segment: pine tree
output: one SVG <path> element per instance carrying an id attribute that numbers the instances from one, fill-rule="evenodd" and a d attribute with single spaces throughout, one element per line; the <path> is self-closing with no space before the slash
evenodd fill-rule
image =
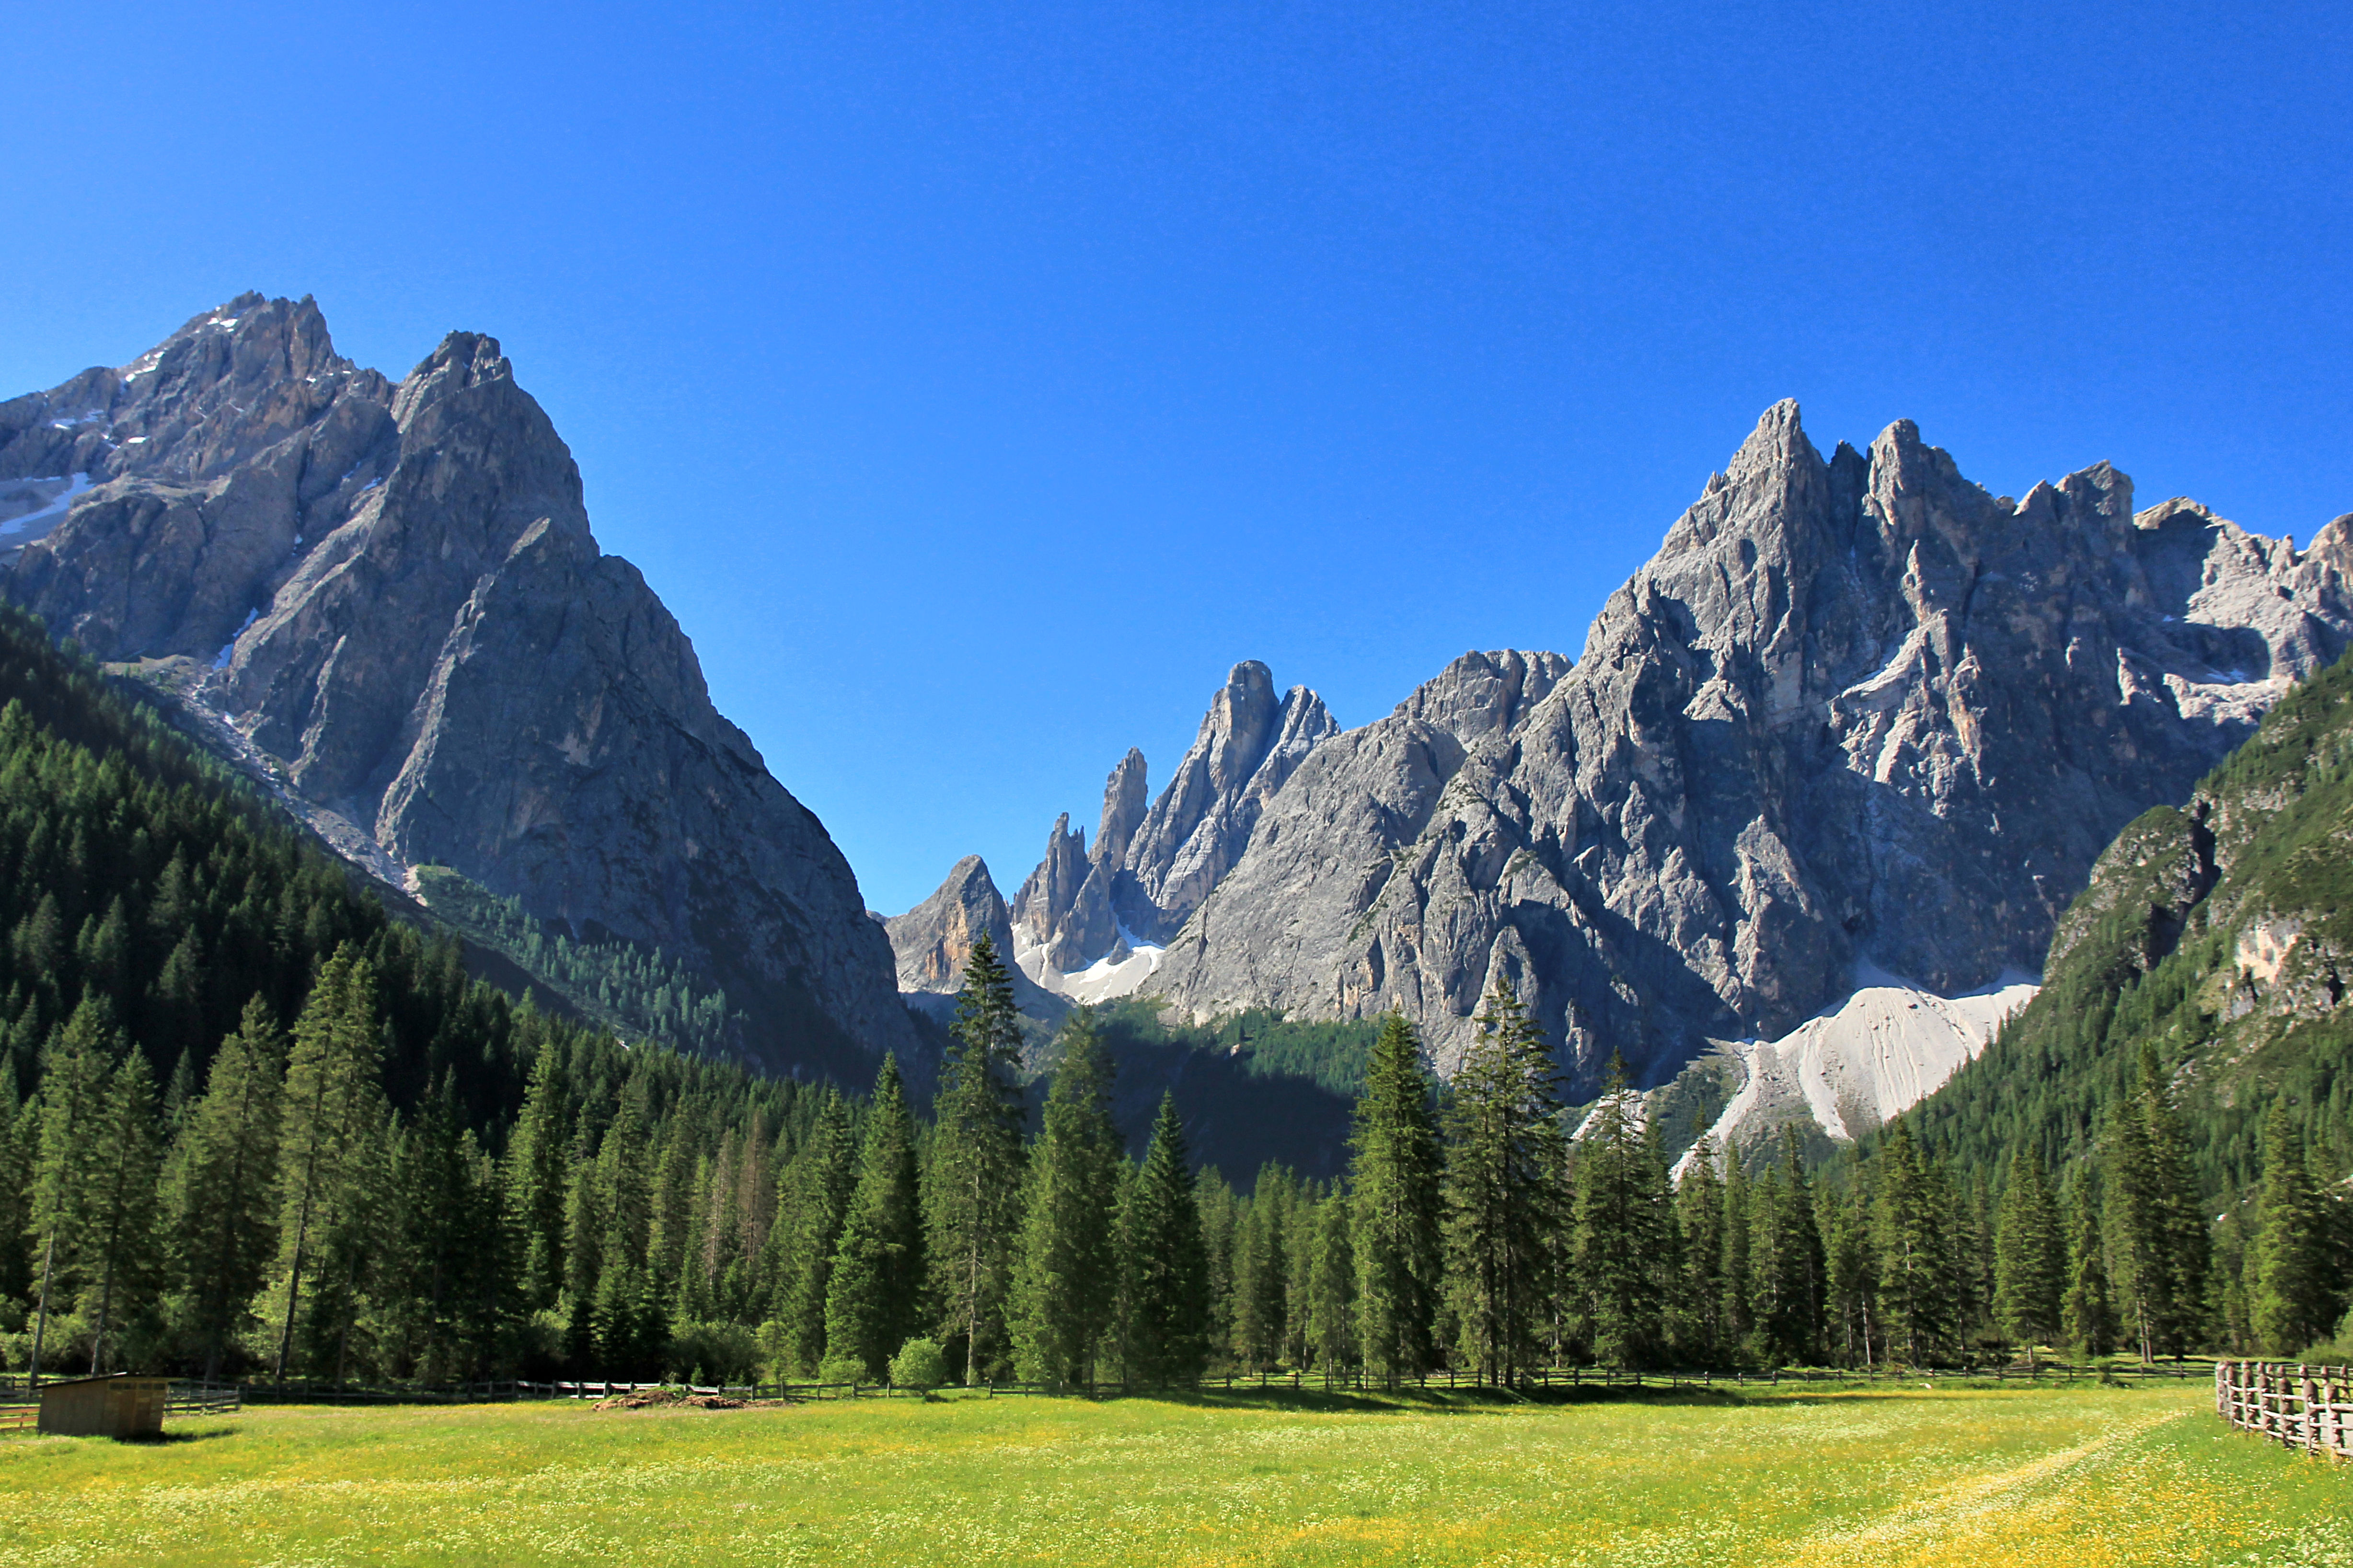
<path id="1" fill-rule="evenodd" d="M 92 1374 L 103 1373 L 109 1363 L 110 1337 L 153 1296 L 156 1238 L 157 1185 L 162 1154 L 152 1074 L 143 1051 L 127 1050 L 110 1076 L 99 1120 L 94 1126 L 95 1144 L 85 1270 L 92 1308 Z"/>
<path id="2" fill-rule="evenodd" d="M 522 1241 L 518 1284 L 524 1301 L 533 1310 L 554 1307 L 568 1279 L 565 1246 L 571 1139 L 564 1080 L 564 1051 L 560 1037 L 545 1037 L 533 1058 L 523 1105 L 508 1142 L 504 1173 L 507 1210 Z"/>
<path id="3" fill-rule="evenodd" d="M 1287 1173 L 1270 1162 L 1261 1167 L 1252 1198 L 1244 1205 L 1234 1247 L 1232 1352 L 1237 1364 L 1250 1370 L 1271 1371 L 1281 1360 L 1286 1328 L 1288 1260 L 1284 1249 L 1286 1208 L 1291 1191 Z"/>
<path id="4" fill-rule="evenodd" d="M 1573 1266 L 1583 1338 L 1602 1364 L 1639 1368 L 1655 1363 L 1661 1354 L 1664 1309 L 1656 1266 L 1666 1244 L 1665 1183 L 1633 1114 L 1634 1098 L 1627 1088 L 1622 1059 L 1613 1055 L 1601 1099 L 1580 1131 L 1575 1173 Z"/>
<path id="5" fill-rule="evenodd" d="M 1915 1365 L 1933 1364 L 1947 1355 L 1953 1329 L 1947 1228 L 1949 1206 L 1934 1173 L 1923 1165 L 1908 1121 L 1899 1121 L 1883 1147 L 1877 1164 L 1877 1269 L 1882 1314 L 1889 1353 Z"/>
<path id="6" fill-rule="evenodd" d="M 924 1243 L 913 1127 L 895 1058 L 884 1055 L 860 1149 L 859 1178 L 848 1206 L 828 1282 L 826 1312 L 827 1361 L 830 1363 L 855 1363 L 866 1381 L 880 1381 L 891 1356 L 923 1323 Z"/>
<path id="7" fill-rule="evenodd" d="M 2013 1152 L 1998 1214 L 1994 1251 L 1993 1310 L 1999 1328 L 2008 1338 L 2026 1348 L 2031 1359 L 2035 1345 L 2055 1339 L 2061 1330 L 2061 1306 L 2065 1285 L 2064 1246 L 2056 1206 L 2039 1150 L 2028 1148 Z"/>
<path id="8" fill-rule="evenodd" d="M 2182 1354 L 2196 1335 L 2202 1317 L 2208 1238 L 2189 1166 L 2186 1142 L 2153 1042 L 2143 1044 L 2135 1094 L 2114 1118 L 2105 1139 L 2104 1167 L 2113 1292 L 2127 1334 L 2146 1363 L 2161 1353 Z"/>
<path id="9" fill-rule="evenodd" d="M 296 1024 L 283 1096 L 278 1188 L 280 1195 L 279 1275 L 283 1278 L 283 1320 L 274 1373 L 282 1383 L 292 1357 L 308 1284 L 314 1289 L 311 1326 L 314 1363 L 328 1333 L 334 1335 L 340 1377 L 352 1310 L 356 1270 L 374 1249 L 371 1226 L 384 1121 L 378 1070 L 381 1024 L 373 968 L 345 945 L 325 964 Z"/>
<path id="10" fill-rule="evenodd" d="M 943 1338 L 961 1341 L 967 1384 L 996 1375 L 1005 1356 L 1004 1308 L 1020 1224 L 1023 1155 L 1021 1100 L 1015 1079 L 1022 1038 L 1009 976 L 985 932 L 973 942 L 943 1070 L 923 1199 L 934 1292 L 940 1304 Z"/>
<path id="11" fill-rule="evenodd" d="M 2064 1338 L 2085 1358 L 2104 1356 L 2113 1351 L 2116 1332 L 2115 1310 L 2106 1272 L 2105 1251 L 2099 1205 L 2079 1184 L 2073 1206 L 2073 1221 L 2068 1261 L 2068 1281 L 2062 1303 L 2062 1328 Z"/>
<path id="12" fill-rule="evenodd" d="M 1430 1363 L 1433 1326 L 1441 1289 L 1440 1205 L 1441 1152 L 1418 1037 L 1400 1013 L 1383 1017 L 1356 1109 L 1350 1178 L 1356 1214 L 1355 1232 L 1356 1341 L 1367 1373 L 1390 1386 L 1425 1371 Z"/>
<path id="13" fill-rule="evenodd" d="M 1751 1185 L 1742 1152 L 1727 1139 L 1723 1194 L 1724 1220 L 1724 1247 L 1720 1276 L 1722 1292 L 1718 1329 L 1720 1345 L 1725 1360 L 1736 1364 L 1746 1358 L 1751 1325 Z"/>
<path id="14" fill-rule="evenodd" d="M 814 1375 L 826 1357 L 826 1308 L 833 1259 L 859 1173 L 859 1145 L 851 1129 L 848 1104 L 835 1090 L 827 1088 L 811 1138 L 795 1160 L 786 1185 L 790 1222 L 783 1273 L 786 1281 L 779 1313 L 786 1360 L 792 1366 Z"/>
<path id="15" fill-rule="evenodd" d="M 216 1378 L 231 1338 L 243 1322 L 277 1249 L 279 1129 L 285 1050 L 285 1038 L 266 1001 L 258 994 L 248 999 L 238 1029 L 224 1039 L 214 1058 L 203 1096 L 188 1110 L 171 1158 L 164 1204 L 174 1288 L 170 1314 L 176 1326 L 202 1349 L 205 1380 Z"/>
<path id="16" fill-rule="evenodd" d="M 1794 1123 L 1784 1126 L 1781 1166 L 1769 1184 L 1770 1201 L 1761 1205 L 1757 1249 L 1767 1261 L 1754 1265 L 1757 1332 L 1767 1359 L 1777 1364 L 1809 1363 L 1819 1358 L 1824 1290 L 1824 1247 L 1814 1208 L 1812 1189 L 1804 1170 L 1801 1140 Z"/>
<path id="17" fill-rule="evenodd" d="M 1544 1178 L 1559 1164 L 1553 1144 L 1561 1137 L 1553 1066 L 1538 1030 L 1507 982 L 1499 981 L 1478 1021 L 1478 1032 L 1454 1080 L 1444 1182 L 1446 1238 L 1462 1358 L 1482 1384 L 1513 1386 L 1535 1362 L 1543 1266 L 1560 1218 L 1560 1202 Z"/>
<path id="18" fill-rule="evenodd" d="M 1330 1376 L 1357 1363 L 1356 1292 L 1357 1275 L 1353 1242 L 1355 1204 L 1346 1189 L 1336 1185 L 1313 1210 L 1314 1226 L 1305 1331 L 1318 1366 Z"/>
<path id="19" fill-rule="evenodd" d="M 2276 1100 L 2265 1115 L 2263 1129 L 2263 1173 L 2257 1209 L 2253 1289 L 2249 1315 L 2253 1335 L 2269 1353 L 2286 1356 L 2328 1337 L 2339 1308 L 2329 1279 L 2329 1218 L 2322 1194 L 2307 1165 L 2304 1145 L 2289 1106 Z"/>
<path id="20" fill-rule="evenodd" d="M 1060 1385 L 1084 1380 L 1110 1330 L 1115 1301 L 1115 1168 L 1124 1156 L 1111 1111 L 1113 1068 L 1087 1008 L 1071 1012 L 1060 1030 L 1060 1057 L 1044 1109 L 1042 1134 L 1030 1161 L 1031 1191 L 1024 1217 L 1008 1317 L 1018 1377 Z"/>
<path id="21" fill-rule="evenodd" d="M 1715 1367 L 1725 1363 L 1723 1331 L 1725 1194 L 1716 1168 L 1717 1154 L 1712 1141 L 1704 1134 L 1690 1153 L 1676 1191 L 1676 1223 L 1681 1243 L 1681 1264 L 1669 1321 L 1669 1339 L 1674 1360 L 1683 1366 Z"/>
<path id="22" fill-rule="evenodd" d="M 1164 1095 L 1142 1170 L 1135 1179 L 1130 1221 L 1125 1228 L 1128 1255 L 1124 1263 L 1128 1278 L 1127 1365 L 1130 1376 L 1149 1386 L 1189 1385 L 1202 1374 L 1208 1352 L 1208 1288 L 1207 1263 L 1186 1137 L 1171 1095 Z"/>
<path id="23" fill-rule="evenodd" d="M 1859 1176 L 1843 1202 L 1830 1207 L 1824 1239 L 1825 1254 L 1826 1334 L 1836 1359 L 1843 1365 L 1870 1367 L 1875 1363 L 1875 1303 L 1879 1290 L 1875 1252 L 1867 1189 Z"/>
<path id="24" fill-rule="evenodd" d="M 38 1255 L 39 1286 L 30 1364 L 31 1379 L 37 1385 L 41 1371 L 48 1316 L 78 1272 L 94 1204 L 100 1126 L 104 1111 L 104 1091 L 112 1059 L 125 1049 L 108 1003 L 88 993 L 47 1049 L 40 1096 L 39 1153 L 35 1168 L 31 1221 Z"/>

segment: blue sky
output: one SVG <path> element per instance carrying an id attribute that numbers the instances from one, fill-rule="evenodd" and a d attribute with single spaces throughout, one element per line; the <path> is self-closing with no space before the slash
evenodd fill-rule
<path id="1" fill-rule="evenodd" d="M 1062 808 L 1092 827 L 1104 772 L 1133 742 L 1163 783 L 1229 664 L 1255 656 L 1361 724 L 1468 647 L 1580 647 L 1588 619 L 1775 399 L 1796 395 L 1823 448 L 1907 416 L 1997 492 L 2110 458 L 2152 500 L 2188 492 L 2259 531 L 2308 535 L 2353 503 L 2353 313 L 2347 303 L 2353 10 L 2343 6 L 1152 5 L 923 6 L 194 5 L 11 8 L 0 207 L 13 219 L 0 300 L 0 395 L 131 358 L 187 317 L 245 289 L 319 296 L 343 352 L 398 376 L 453 327 L 496 334 L 579 458 L 600 541 L 639 564 L 695 640 L 716 698 L 847 850 L 872 906 L 895 913 L 976 849 L 1011 893 Z"/>

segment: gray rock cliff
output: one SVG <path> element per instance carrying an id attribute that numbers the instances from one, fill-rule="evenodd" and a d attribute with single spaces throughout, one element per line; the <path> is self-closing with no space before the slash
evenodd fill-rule
<path id="1" fill-rule="evenodd" d="M 853 875 L 820 823 L 771 776 L 756 749 L 712 706 L 691 645 L 634 567 L 596 547 L 572 456 L 491 338 L 454 332 L 397 387 L 334 356 L 316 305 L 246 296 L 194 321 L 131 367 L 88 372 L 55 390 L 0 405 L 0 475 L 88 474 L 93 485 L 17 557 L 6 591 L 106 660 L 194 658 L 204 671 L 187 699 L 271 762 L 297 795 L 359 829 L 372 870 L 445 863 L 543 919 L 669 950 L 725 986 L 737 1005 L 772 1025 L 774 1068 L 852 1065 L 863 1052 L 913 1046 L 887 937 L 865 914 Z"/>
<path id="2" fill-rule="evenodd" d="M 2302 553 L 2178 500 L 2135 515 L 2129 479 L 2103 463 L 2013 500 L 1987 494 L 1902 421 L 1862 452 L 1817 453 L 1788 402 L 1776 407 L 1593 624 L 1575 668 L 1551 655 L 1468 655 L 1384 720 L 1316 746 L 1263 805 L 1246 850 L 1192 911 L 1148 984 L 1198 1017 L 1261 1005 L 1303 1017 L 1366 1017 L 1398 1006 L 1420 1023 L 1441 1068 L 1460 1057 L 1479 998 L 1499 975 L 1513 980 L 1560 1048 L 1577 1093 L 1592 1092 L 1613 1049 L 1657 1082 L 1715 1038 L 1775 1037 L 1851 989 L 1858 960 L 1948 994 L 2040 963 L 2057 920 L 2116 830 L 2149 805 L 2183 799 L 2291 682 L 2343 649 L 2352 622 L 2353 524 L 2334 522 Z"/>

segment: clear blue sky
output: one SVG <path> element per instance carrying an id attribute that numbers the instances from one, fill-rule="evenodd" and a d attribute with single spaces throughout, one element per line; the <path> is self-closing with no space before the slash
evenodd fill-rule
<path id="1" fill-rule="evenodd" d="M 1092 826 L 1104 773 L 1131 742 L 1145 747 L 1157 791 L 1229 664 L 1255 656 L 1361 724 L 1468 647 L 1580 648 L 1588 621 L 1773 400 L 1794 395 L 1823 448 L 1907 416 L 1998 492 L 2107 458 L 2136 476 L 2144 501 L 2189 492 L 2259 531 L 2308 535 L 2353 500 L 2353 313 L 2348 301 L 2348 6 L 2300 5 L 504 5 L 11 6 L 0 149 L 0 395 L 129 359 L 191 315 L 245 289 L 319 296 L 343 352 L 397 377 L 453 327 L 494 333 L 575 449 L 602 543 L 638 563 L 695 640 L 716 698 L 847 850 L 872 906 L 895 913 L 976 849 L 1012 891 L 1061 808 Z"/>

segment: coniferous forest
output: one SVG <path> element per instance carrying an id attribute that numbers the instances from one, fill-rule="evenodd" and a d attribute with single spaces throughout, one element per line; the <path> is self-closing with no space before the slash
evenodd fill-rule
<path id="1" fill-rule="evenodd" d="M 1900 1121 L 1860 1157 L 1810 1173 L 1796 1135 L 1727 1160 L 1704 1142 L 1674 1163 L 1622 1080 L 1581 1113 L 1562 1110 L 1546 1041 L 1507 988 L 1487 999 L 1477 1040 L 1450 1084 L 1431 1080 L 1407 1021 L 1384 1019 L 1367 1056 L 1317 1058 L 1314 1069 L 1357 1093 L 1349 1170 L 1325 1184 L 1268 1164 L 1240 1193 L 1216 1169 L 1195 1170 L 1171 1102 L 1135 1161 L 1112 1120 L 1113 1059 L 1090 1013 L 1074 1012 L 1058 1037 L 1042 1108 L 1029 1109 L 1009 973 L 984 938 L 976 947 L 931 1105 L 919 1108 L 887 1056 L 870 1093 L 783 1081 L 543 1014 L 468 977 L 457 942 L 406 922 L 102 675 L 13 612 L 0 625 L 0 1340 L 10 1366 L 371 1381 L 528 1376 L 883 1379 L 908 1354 L 965 1378 L 1170 1384 L 1223 1370 L 1324 1369 L 1391 1383 L 1441 1369 L 1507 1385 L 1545 1366 L 1939 1365 L 2049 1349 L 2153 1358 L 2214 1347 L 2293 1352 L 2327 1338 L 2345 1310 L 2345 1206 L 2284 1109 L 2267 1121 L 2253 1240 L 2218 1260 L 2186 1124 L 2157 1052 L 2145 1049 L 2088 1153 L 2060 1174 L 2031 1146 L 1964 1163 L 1929 1149 Z"/>

